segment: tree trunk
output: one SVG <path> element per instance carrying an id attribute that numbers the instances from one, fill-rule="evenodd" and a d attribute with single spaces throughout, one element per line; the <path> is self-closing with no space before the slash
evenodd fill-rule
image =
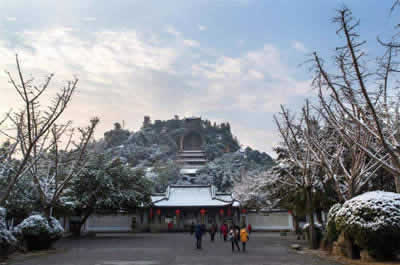
<path id="1" fill-rule="evenodd" d="M 307 187 L 309 188 L 306 188 L 306 196 L 307 210 L 309 217 L 310 222 L 309 227 L 309 240 L 310 248 L 312 249 L 316 249 L 318 248 L 317 235 L 315 227 L 314 218 L 314 214 L 312 202 L 312 191 L 311 187 Z"/>
<path id="2" fill-rule="evenodd" d="M 293 212 L 292 216 L 294 228 L 298 241 L 301 237 L 301 230 L 299 224 L 297 214 L 296 216 Z"/>
<path id="3" fill-rule="evenodd" d="M 91 211 L 86 212 L 83 218 L 78 224 L 77 222 L 77 227 L 75 231 L 73 231 L 74 235 L 78 237 L 80 237 L 81 233 L 82 227 L 86 222 L 87 220 L 93 212 L 93 210 L 89 210 Z"/>
<path id="4" fill-rule="evenodd" d="M 360 257 L 360 249 L 355 243 L 354 245 L 354 240 L 346 233 L 344 234 L 345 244 L 345 252 L 347 257 L 353 259 L 359 259 Z"/>

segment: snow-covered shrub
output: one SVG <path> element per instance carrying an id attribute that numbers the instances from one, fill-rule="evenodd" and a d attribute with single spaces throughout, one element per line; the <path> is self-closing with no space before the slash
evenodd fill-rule
<path id="1" fill-rule="evenodd" d="M 339 203 L 335 203 L 330 209 L 328 213 L 327 220 L 326 232 L 325 237 L 328 243 L 330 244 L 337 240 L 338 236 L 339 238 L 340 231 L 336 229 L 335 219 L 337 212 L 341 209 L 342 205 Z"/>
<path id="2" fill-rule="evenodd" d="M 32 215 L 26 219 L 15 228 L 15 234 L 23 238 L 27 243 L 29 249 L 45 249 L 50 247 L 52 243 L 56 241 L 62 237 L 64 230 L 56 219 L 52 217 L 48 218 L 44 217 L 41 215 Z"/>
<path id="3" fill-rule="evenodd" d="M 335 219 L 336 228 L 340 231 L 345 233 L 354 240 L 357 246 L 363 249 L 367 249 L 370 254 L 378 258 L 391 257 L 400 246 L 400 194 L 390 192 L 378 191 L 372 191 L 355 197 L 345 202 L 341 208 L 337 211 Z"/>
<path id="4" fill-rule="evenodd" d="M 6 227 L 5 219 L 6 217 L 6 209 L 1 207 L 0 208 L 0 230 L 5 229 Z"/>
<path id="5" fill-rule="evenodd" d="M 328 223 L 334 221 L 337 213 L 340 209 L 341 209 L 342 205 L 343 204 L 337 203 L 333 205 L 330 209 L 327 216 L 327 221 Z"/>
<path id="6" fill-rule="evenodd" d="M 0 207 L 0 257 L 5 256 L 6 256 L 14 249 L 16 249 L 18 242 L 11 232 L 7 229 L 5 221 L 6 211 L 5 209 Z"/>

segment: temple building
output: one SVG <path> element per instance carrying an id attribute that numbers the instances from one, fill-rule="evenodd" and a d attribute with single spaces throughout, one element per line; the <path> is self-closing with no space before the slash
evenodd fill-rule
<path id="1" fill-rule="evenodd" d="M 204 142 L 202 133 L 201 118 L 186 118 L 185 121 L 185 130 L 179 141 L 179 146 L 180 150 L 177 157 L 177 162 L 181 168 L 180 173 L 186 175 L 195 176 L 198 170 L 205 166 L 207 162 L 206 156 L 203 147 L 203 142 Z"/>
<path id="2" fill-rule="evenodd" d="M 293 230 L 292 216 L 286 210 L 279 210 L 259 211 L 241 208 L 240 202 L 234 199 L 231 193 L 219 193 L 214 186 L 210 185 L 170 185 L 164 193 L 153 194 L 151 206 L 139 208 L 135 213 L 97 214 L 90 217 L 85 226 L 86 231 L 100 232 L 105 231 L 120 231 L 159 232 L 171 230 L 176 231 L 187 231 L 192 223 L 201 223 L 207 226 L 214 224 L 220 225 L 224 223 L 231 224 L 246 224 L 251 223 L 255 230 Z M 195 177 L 198 170 L 205 166 L 207 161 L 203 146 L 205 141 L 202 132 L 201 118 L 186 118 L 184 132 L 177 141 L 179 149 L 176 162 L 180 167 L 180 174 Z"/>

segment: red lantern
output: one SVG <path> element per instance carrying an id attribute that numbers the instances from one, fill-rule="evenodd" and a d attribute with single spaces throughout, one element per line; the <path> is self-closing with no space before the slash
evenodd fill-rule
<path id="1" fill-rule="evenodd" d="M 206 212 L 206 210 L 205 209 L 201 209 L 200 212 L 201 215 L 204 216 Z"/>
<path id="2" fill-rule="evenodd" d="M 241 212 L 243 213 L 241 214 L 246 214 L 247 211 L 244 207 Z"/>
<path id="3" fill-rule="evenodd" d="M 149 212 L 150 220 L 153 216 L 153 210 L 154 209 L 150 208 L 150 214 Z"/>
<path id="4" fill-rule="evenodd" d="M 219 212 L 222 217 L 224 214 L 224 210 L 222 209 L 221 208 Z"/>
<path id="5" fill-rule="evenodd" d="M 177 217 L 178 216 L 180 215 L 180 210 L 178 208 L 175 212 Z"/>
<path id="6" fill-rule="evenodd" d="M 230 216 L 231 216 L 231 209 L 229 207 L 227 210 L 227 215 Z"/>
<path id="7" fill-rule="evenodd" d="M 156 212 L 157 215 L 161 215 L 161 210 L 159 209 L 157 209 Z"/>

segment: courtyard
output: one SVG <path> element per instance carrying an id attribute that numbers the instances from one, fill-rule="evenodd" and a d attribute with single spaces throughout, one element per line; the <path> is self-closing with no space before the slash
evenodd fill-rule
<path id="1" fill-rule="evenodd" d="M 66 238 L 59 241 L 55 246 L 55 250 L 24 255 L 18 255 L 11 258 L 6 264 L 21 265 L 140 265 L 185 264 L 195 265 L 206 264 L 214 265 L 221 264 L 257 264 L 261 265 L 288 264 L 337 264 L 306 254 L 299 253 L 291 249 L 289 245 L 299 242 L 292 236 L 281 236 L 277 233 L 253 233 L 247 246 L 247 252 L 232 253 L 230 241 L 224 242 L 217 236 L 215 242 L 211 242 L 208 234 L 204 237 L 202 250 L 196 250 L 194 237 L 187 233 L 165 233 L 163 234 L 101 234 L 91 237 L 84 237 L 80 239 Z"/>

